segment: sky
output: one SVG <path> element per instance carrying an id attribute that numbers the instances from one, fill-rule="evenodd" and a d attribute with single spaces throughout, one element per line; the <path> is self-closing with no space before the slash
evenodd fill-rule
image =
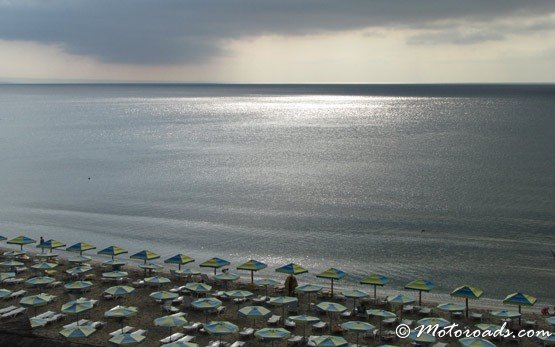
<path id="1" fill-rule="evenodd" d="M 555 0 L 547 0 L 219 0 L 0 0 L 0 82 L 215 82 L 228 83 L 386 83 L 555 82 Z"/>

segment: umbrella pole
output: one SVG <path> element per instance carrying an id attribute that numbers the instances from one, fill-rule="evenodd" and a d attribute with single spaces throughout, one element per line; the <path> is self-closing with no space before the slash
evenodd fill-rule
<path id="1" fill-rule="evenodd" d="M 214 275 L 216 275 L 216 268 L 214 268 Z"/>
<path id="2" fill-rule="evenodd" d="M 421 303 L 422 291 L 419 291 L 419 306 L 421 306 Z"/>
<path id="3" fill-rule="evenodd" d="M 520 315 L 521 313 L 521 305 L 518 306 L 519 310 L 518 311 Z M 519 325 L 521 325 L 521 316 L 519 316 Z"/>
<path id="4" fill-rule="evenodd" d="M 334 279 L 331 279 L 331 297 L 333 298 L 334 283 Z"/>
<path id="5" fill-rule="evenodd" d="M 333 315 L 330 311 L 330 335 L 332 332 L 332 325 L 333 319 Z"/>
<path id="6" fill-rule="evenodd" d="M 377 287 L 378 286 L 374 285 L 374 298 L 376 301 L 377 297 Z"/>
<path id="7" fill-rule="evenodd" d="M 255 271 L 251 270 L 251 286 L 255 285 L 254 284 L 254 272 Z"/>
<path id="8" fill-rule="evenodd" d="M 466 318 L 470 317 L 469 316 L 469 302 L 468 298 L 465 299 L 466 311 Z"/>
<path id="9" fill-rule="evenodd" d="M 359 334 L 360 333 L 356 332 L 356 343 L 357 347 L 359 347 Z"/>
<path id="10" fill-rule="evenodd" d="M 178 266 L 178 270 L 181 270 L 181 265 L 179 262 Z"/>

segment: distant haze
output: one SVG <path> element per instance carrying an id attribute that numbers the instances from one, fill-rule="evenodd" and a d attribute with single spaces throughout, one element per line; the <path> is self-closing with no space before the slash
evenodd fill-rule
<path id="1" fill-rule="evenodd" d="M 555 1 L 492 0 L 488 1 L 432 0 L 410 1 L 380 0 L 340 1 L 318 0 L 215 0 L 211 1 L 81 0 L 0 0 L 0 82 L 109 81 L 204 82 L 371 82 L 555 82 Z"/>

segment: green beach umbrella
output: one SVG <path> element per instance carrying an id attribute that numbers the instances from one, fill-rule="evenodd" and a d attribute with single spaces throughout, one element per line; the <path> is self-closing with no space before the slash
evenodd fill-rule
<path id="1" fill-rule="evenodd" d="M 415 302 L 415 298 L 408 296 L 404 294 L 399 294 L 394 296 L 389 296 L 387 297 L 387 301 L 391 304 L 395 305 L 399 305 L 401 308 L 401 318 L 402 316 L 402 312 L 403 312 L 402 308 L 404 305 L 411 304 Z"/>
<path id="2" fill-rule="evenodd" d="M 187 321 L 184 317 L 180 316 L 163 316 L 165 317 L 156 318 L 153 323 L 157 326 L 164 327 L 168 327 L 169 329 L 169 334 L 171 337 L 171 332 L 172 328 L 177 327 L 184 326 L 187 322 Z"/>
<path id="3" fill-rule="evenodd" d="M 74 300 L 62 305 L 61 310 L 62 313 L 76 315 L 77 319 L 76 320 L 78 323 L 79 319 L 79 314 L 80 314 L 89 310 L 93 308 L 93 302 L 89 301 Z"/>
<path id="4" fill-rule="evenodd" d="M 79 326 L 67 329 L 64 329 L 59 333 L 67 339 L 71 339 L 84 338 L 88 337 L 93 334 L 97 330 L 89 326 Z"/>
<path id="5" fill-rule="evenodd" d="M 158 292 L 154 292 L 149 295 L 152 298 L 156 300 L 162 301 L 173 300 L 177 298 L 179 294 L 175 293 L 166 291 L 156 291 Z"/>
<path id="6" fill-rule="evenodd" d="M 86 251 L 96 249 L 96 247 L 88 243 L 82 242 L 78 243 L 77 243 L 67 248 L 66 247 L 66 251 L 77 252 L 81 255 Z"/>
<path id="7" fill-rule="evenodd" d="M 31 268 L 38 270 L 48 270 L 56 268 L 59 265 L 56 263 L 41 262 L 31 266 Z"/>
<path id="8" fill-rule="evenodd" d="M 501 310 L 497 311 L 492 311 L 491 314 L 492 315 L 499 318 L 506 319 L 510 319 L 519 318 L 521 317 L 521 313 L 514 311 L 504 310 Z"/>
<path id="9" fill-rule="evenodd" d="M 16 276 L 15 272 L 1 272 L 0 275 L 0 282 L 2 282 L 7 279 L 16 277 Z"/>
<path id="10" fill-rule="evenodd" d="M 261 287 L 265 287 L 265 296 L 268 296 L 268 286 L 275 286 L 281 284 L 278 281 L 270 278 L 262 278 L 260 279 L 255 279 L 254 282 L 255 285 Z"/>
<path id="11" fill-rule="evenodd" d="M 444 303 L 437 306 L 440 310 L 448 312 L 460 312 L 464 311 L 465 307 L 466 306 L 456 303 Z"/>
<path id="12" fill-rule="evenodd" d="M 397 318 L 396 314 L 392 312 L 379 309 L 369 309 L 371 310 L 367 310 L 367 314 L 373 316 L 380 317 L 380 325 L 379 327 L 380 337 L 382 333 L 382 324 L 384 319 L 395 318 Z"/>
<path id="13" fill-rule="evenodd" d="M 429 318 L 424 318 L 417 321 L 417 326 L 425 326 L 423 327 L 430 326 L 436 326 L 436 324 L 439 328 L 443 328 L 450 325 L 451 323 L 445 319 L 444 318 L 436 317 L 433 317 Z"/>
<path id="14" fill-rule="evenodd" d="M 244 290 L 231 290 L 233 291 L 229 291 L 225 292 L 225 295 L 230 298 L 237 299 L 245 299 L 253 296 L 255 294 L 251 292 Z"/>
<path id="15" fill-rule="evenodd" d="M 214 270 L 214 275 L 216 275 L 216 270 L 219 268 L 230 265 L 230 262 L 226 260 L 215 257 L 204 262 L 199 265 L 200 267 L 204 267 L 213 268 Z"/>
<path id="16" fill-rule="evenodd" d="M 206 322 L 208 322 L 208 310 L 214 309 L 222 305 L 222 303 L 220 300 L 213 298 L 203 298 L 193 301 L 191 304 L 193 307 L 204 311 L 205 315 Z"/>
<path id="17" fill-rule="evenodd" d="M 408 337 L 407 338 L 418 343 L 429 344 L 436 342 L 436 338 L 432 335 L 425 332 L 413 331 L 408 335 Z"/>
<path id="18" fill-rule="evenodd" d="M 109 339 L 109 343 L 115 345 L 126 345 L 139 344 L 143 342 L 146 338 L 144 335 L 131 333 L 125 333 L 127 334 L 122 334 L 116 335 L 112 337 Z"/>
<path id="19" fill-rule="evenodd" d="M 114 267 L 119 267 L 123 266 L 127 264 L 126 262 L 120 259 L 109 259 L 111 260 L 104 261 L 103 264 L 106 265 Z"/>
<path id="20" fill-rule="evenodd" d="M 46 259 L 47 261 L 51 259 L 57 258 L 60 255 L 53 253 L 40 253 L 35 256 L 39 259 Z"/>
<path id="21" fill-rule="evenodd" d="M 153 285 L 160 285 L 164 284 L 171 283 L 171 280 L 168 278 L 160 276 L 152 276 L 154 277 L 149 277 L 144 279 L 145 283 Z"/>
<path id="22" fill-rule="evenodd" d="M 307 336 L 306 335 L 306 325 L 308 324 L 320 322 L 320 319 L 317 317 L 306 315 L 302 315 L 290 316 L 289 319 L 295 322 L 304 324 L 303 325 L 303 337 Z"/>
<path id="23" fill-rule="evenodd" d="M 119 278 L 123 278 L 129 275 L 128 274 L 128 273 L 124 271 L 112 271 L 110 272 L 106 272 L 102 273 L 102 277 L 105 278 L 111 278 L 115 279 Z"/>
<path id="24" fill-rule="evenodd" d="M 311 302 L 310 297 L 312 293 L 316 293 L 322 291 L 323 287 L 319 285 L 310 284 L 306 284 L 298 287 L 294 290 L 297 292 L 305 293 L 307 296 L 307 300 L 309 306 Z"/>
<path id="25" fill-rule="evenodd" d="M 412 281 L 405 285 L 405 289 L 415 290 L 419 292 L 419 305 L 423 304 L 421 300 L 422 296 L 422 292 L 428 292 L 432 290 L 435 286 L 431 281 L 421 279 L 417 279 L 417 280 Z"/>
<path id="26" fill-rule="evenodd" d="M 329 313 L 330 321 L 330 332 L 332 328 L 333 316 L 334 313 L 340 313 L 346 311 L 347 309 L 346 307 L 340 304 L 331 302 L 322 302 L 318 304 L 315 306 L 322 310 Z"/>
<path id="27" fill-rule="evenodd" d="M 199 345 L 195 343 L 190 342 L 176 341 L 177 342 L 167 343 L 169 344 L 164 344 L 163 347 L 199 347 Z"/>
<path id="28" fill-rule="evenodd" d="M 72 257 L 67 260 L 71 263 L 73 263 L 80 264 L 87 263 L 92 261 L 92 257 L 88 256 L 81 255 L 73 257 Z"/>
<path id="29" fill-rule="evenodd" d="M 0 299 L 3 299 L 8 297 L 11 296 L 12 292 L 12 291 L 5 289 L 1 288 L 3 289 L 0 289 Z"/>
<path id="30" fill-rule="evenodd" d="M 143 260 L 145 265 L 147 261 L 148 261 L 160 258 L 160 255 L 157 254 L 149 250 L 143 250 L 130 256 L 131 259 Z"/>
<path id="31" fill-rule="evenodd" d="M 51 250 L 50 251 L 51 253 L 53 249 L 64 247 L 67 245 L 59 241 L 52 239 L 49 240 L 42 243 L 41 243 L 39 243 L 36 247 L 41 249 L 43 253 L 45 249 Z"/>
<path id="32" fill-rule="evenodd" d="M 470 338 L 462 338 L 458 340 L 460 345 L 466 347 L 495 347 L 496 345 L 489 341 L 481 338 L 468 337 Z"/>
<path id="33" fill-rule="evenodd" d="M 346 276 L 346 272 L 343 271 L 335 268 L 329 268 L 321 273 L 316 275 L 316 277 L 321 278 L 323 278 L 331 280 L 331 295 L 333 298 L 334 286 L 334 281 L 342 279 Z"/>
<path id="34" fill-rule="evenodd" d="M 23 297 L 20 301 L 20 305 L 24 307 L 33 307 L 35 311 L 35 317 L 37 313 L 37 307 L 42 306 L 44 306 L 51 302 L 55 297 L 55 296 L 50 295 L 43 293 L 40 294 Z"/>
<path id="35" fill-rule="evenodd" d="M 135 315 L 138 314 L 138 310 L 136 307 L 130 306 L 117 306 L 105 312 L 104 315 L 105 317 L 118 319 L 120 322 L 122 335 L 124 326 L 123 323 L 124 319 Z"/>
<path id="36" fill-rule="evenodd" d="M 74 282 L 68 283 L 64 285 L 64 288 L 68 290 L 83 290 L 92 287 L 93 283 L 90 281 L 76 281 Z"/>
<path id="37" fill-rule="evenodd" d="M 90 266 L 88 265 L 85 265 L 81 266 L 77 266 L 66 270 L 66 273 L 71 275 L 74 276 L 78 276 L 85 273 L 93 270 L 94 269 Z"/>
<path id="38" fill-rule="evenodd" d="M 226 273 L 221 273 L 214 276 L 214 279 L 226 283 L 226 287 L 227 286 L 227 282 L 235 281 L 239 279 L 241 277 L 238 275 L 233 273 L 225 272 Z"/>
<path id="39" fill-rule="evenodd" d="M 476 300 L 480 298 L 483 294 L 483 291 L 479 289 L 465 285 L 457 288 L 452 291 L 450 295 L 453 297 L 457 297 L 464 298 L 465 300 L 465 307 L 466 305 L 465 315 L 468 319 L 469 313 L 469 299 L 473 299 Z"/>
<path id="40" fill-rule="evenodd" d="M 97 252 L 97 254 L 106 255 L 111 256 L 113 260 L 115 256 L 122 254 L 128 253 L 128 251 L 120 247 L 116 246 L 110 246 L 106 248 Z"/>
<path id="41" fill-rule="evenodd" d="M 377 297 L 377 286 L 381 287 L 385 285 L 389 282 L 389 279 L 385 276 L 378 274 L 373 274 L 369 276 L 364 278 L 360 281 L 361 284 L 372 285 L 374 288 L 374 299 L 378 298 Z"/>
<path id="42" fill-rule="evenodd" d="M 11 251 L 7 251 L 3 253 L 3 256 L 7 258 L 13 258 L 21 256 L 26 254 L 26 252 L 22 251 L 13 250 Z M 37 255 L 38 256 L 41 254 Z"/>
<path id="43" fill-rule="evenodd" d="M 252 259 L 250 259 L 250 260 L 238 266 L 237 269 L 240 270 L 250 271 L 251 273 L 251 285 L 254 284 L 254 272 L 262 270 L 266 268 L 267 266 L 266 264 L 256 260 Z"/>
<path id="44" fill-rule="evenodd" d="M 290 264 L 285 265 L 276 269 L 275 271 L 281 273 L 296 275 L 302 274 L 304 273 L 308 273 L 308 270 L 305 269 L 299 265 L 298 265 L 294 263 L 290 263 Z"/>
<path id="45" fill-rule="evenodd" d="M 0 266 L 9 268 L 10 269 L 15 268 L 20 266 L 24 266 L 24 263 L 14 260 L 5 260 L 7 261 L 0 262 Z"/>
<path id="46" fill-rule="evenodd" d="M 358 347 L 359 343 L 359 334 L 375 330 L 377 328 L 373 325 L 365 322 L 357 321 L 349 321 L 341 324 L 342 329 L 354 332 L 356 333 L 356 344 Z"/>
<path id="47" fill-rule="evenodd" d="M 7 241 L 7 244 L 13 244 L 18 245 L 22 248 L 19 249 L 23 250 L 23 246 L 26 245 L 34 243 L 36 243 L 36 241 L 26 236 L 19 236 L 15 238 Z"/>
<path id="48" fill-rule="evenodd" d="M 185 269 L 176 270 L 174 273 L 184 276 L 191 276 L 200 275 L 200 271 L 188 268 L 183 268 Z"/>
<path id="49" fill-rule="evenodd" d="M 39 277 L 34 277 L 29 279 L 26 281 L 25 282 L 27 285 L 40 287 L 51 283 L 55 281 L 55 278 L 47 276 L 37 276 Z"/>
<path id="50" fill-rule="evenodd" d="M 502 327 L 503 326 L 493 324 L 479 323 L 481 324 L 477 324 L 476 327 L 477 328 L 482 331 L 488 331 L 492 332 L 497 331 L 501 331 Z"/>
<path id="51" fill-rule="evenodd" d="M 356 301 L 359 299 L 365 298 L 369 296 L 368 293 L 365 292 L 357 289 L 353 290 L 347 290 L 340 293 L 347 298 L 353 299 L 353 308 L 356 308 Z"/>
<path id="52" fill-rule="evenodd" d="M 104 291 L 105 294 L 111 295 L 115 297 L 119 297 L 131 294 L 135 291 L 135 288 L 129 286 L 125 286 L 119 285 L 118 286 L 114 286 L 109 288 Z"/>
<path id="53" fill-rule="evenodd" d="M 555 345 L 555 333 L 550 333 L 550 335 L 548 336 L 539 336 L 539 339 L 542 340 L 543 344 L 546 345 Z"/>
<path id="54" fill-rule="evenodd" d="M 326 335 L 322 335 L 324 336 L 319 336 L 314 339 L 314 343 L 318 346 L 327 347 L 344 347 L 348 346 L 348 342 L 342 337 L 338 336 Z"/>
<path id="55" fill-rule="evenodd" d="M 513 293 L 507 296 L 503 301 L 504 304 L 514 305 L 518 306 L 518 312 L 521 313 L 521 307 L 524 306 L 533 306 L 536 302 L 537 300 L 538 299 L 532 296 L 518 292 L 517 293 Z M 519 324 L 521 324 L 521 317 L 519 317 Z"/>
<path id="56" fill-rule="evenodd" d="M 177 264 L 180 271 L 181 267 L 181 266 L 195 261 L 194 259 L 186 255 L 180 254 L 178 254 L 174 256 L 165 260 L 164 263 L 173 264 Z"/>
<path id="57" fill-rule="evenodd" d="M 145 270 L 145 275 L 147 270 L 158 270 L 163 269 L 163 266 L 150 262 L 149 263 L 141 264 L 138 265 L 138 267 L 144 270 Z"/>
<path id="58" fill-rule="evenodd" d="M 237 312 L 240 316 L 253 319 L 253 326 L 254 328 L 255 324 L 256 319 L 261 318 L 265 318 L 269 317 L 272 313 L 271 311 L 266 308 L 262 306 L 247 306 L 242 308 Z"/>
<path id="59" fill-rule="evenodd" d="M 32 317 L 29 320 L 32 330 L 38 327 L 44 327 L 49 322 L 45 319 L 44 319 Z M 35 314 L 36 316 L 36 311 Z"/>
<path id="60" fill-rule="evenodd" d="M 232 323 L 225 321 L 216 321 L 208 323 L 204 327 L 205 331 L 212 335 L 220 337 L 220 344 L 221 346 L 222 336 L 230 335 L 236 333 L 238 330 L 238 326 Z"/>
<path id="61" fill-rule="evenodd" d="M 290 337 L 291 333 L 288 331 L 282 328 L 265 328 L 258 330 L 255 332 L 255 336 L 264 340 L 270 340 L 272 346 L 274 345 L 274 341 L 277 340 L 282 340 Z"/>
<path id="62" fill-rule="evenodd" d="M 198 294 L 201 293 L 206 293 L 211 291 L 212 287 L 210 285 L 203 283 L 190 282 L 185 285 L 185 289 Z"/>
<path id="63" fill-rule="evenodd" d="M 285 315 L 285 307 L 290 304 L 298 302 L 298 300 L 296 297 L 280 296 L 279 297 L 275 297 L 271 298 L 268 302 L 270 305 L 277 306 L 281 306 L 282 308 L 282 317 L 286 316 Z"/>

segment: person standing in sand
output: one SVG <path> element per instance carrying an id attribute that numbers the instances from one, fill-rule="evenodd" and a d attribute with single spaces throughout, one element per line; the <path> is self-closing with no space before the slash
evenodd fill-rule
<path id="1" fill-rule="evenodd" d="M 290 274 L 286 279 L 284 285 L 287 292 L 287 296 L 293 296 L 293 295 L 298 284 L 296 277 L 292 274 Z"/>

